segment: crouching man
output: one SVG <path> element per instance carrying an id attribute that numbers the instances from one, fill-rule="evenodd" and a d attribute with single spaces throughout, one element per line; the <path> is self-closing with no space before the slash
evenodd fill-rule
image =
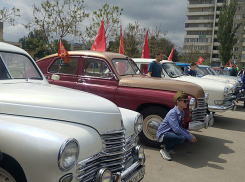
<path id="1" fill-rule="evenodd" d="M 171 160 L 171 158 L 170 154 L 174 154 L 173 149 L 184 142 L 185 140 L 189 140 L 191 142 L 196 142 L 197 140 L 195 136 L 191 133 L 182 127 L 182 119 L 184 118 L 184 114 L 185 114 L 183 110 L 185 108 L 187 108 L 188 100 L 188 95 L 181 91 L 179 91 L 175 94 L 174 99 L 174 103 L 177 105 L 172 109 L 170 110 L 159 127 L 157 132 L 157 136 L 158 142 L 160 142 L 163 144 L 164 148 L 160 150 L 160 152 L 163 158 L 167 160 Z"/>

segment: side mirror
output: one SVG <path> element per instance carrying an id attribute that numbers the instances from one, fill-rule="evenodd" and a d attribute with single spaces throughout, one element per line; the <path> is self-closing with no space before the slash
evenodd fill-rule
<path id="1" fill-rule="evenodd" d="M 59 80 L 60 78 L 60 76 L 58 75 L 53 74 L 51 77 L 52 80 Z"/>

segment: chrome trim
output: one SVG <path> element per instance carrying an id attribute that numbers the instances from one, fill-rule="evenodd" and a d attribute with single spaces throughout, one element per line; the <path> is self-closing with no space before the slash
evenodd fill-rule
<path id="1" fill-rule="evenodd" d="M 78 166 L 76 179 L 79 180 L 86 182 L 96 180 L 94 174 L 98 172 L 101 168 L 106 168 L 110 169 L 113 174 L 113 177 L 116 173 L 120 173 L 125 169 L 126 165 L 128 166 L 132 164 L 130 163 L 136 162 L 133 157 L 133 153 L 132 152 L 133 148 L 137 145 L 136 142 L 138 138 L 136 134 L 134 134 L 125 139 L 125 130 L 123 127 L 121 130 L 107 131 L 102 134 L 101 133 L 101 138 L 103 145 L 102 151 L 101 152 L 86 159 L 77 163 Z"/>
<path id="2" fill-rule="evenodd" d="M 121 173 L 121 179 L 124 179 L 125 178 L 135 171 L 135 169 L 136 169 L 141 165 L 139 161 L 138 161 L 133 164 L 131 166 Z"/>
<path id="3" fill-rule="evenodd" d="M 215 112 L 224 112 L 230 109 L 235 109 L 236 107 L 235 103 L 234 103 L 232 100 L 231 105 L 227 106 L 223 106 L 222 104 L 222 106 L 210 105 L 209 106 L 209 110 Z"/>
<path id="4" fill-rule="evenodd" d="M 58 159 L 57 164 L 58 162 L 58 168 L 59 166 L 60 170 L 64 171 L 64 172 L 69 170 L 75 165 L 79 155 L 80 150 L 79 152 L 79 148 L 80 148 L 78 141 L 74 138 L 71 138 L 67 139 L 67 140 L 62 143 L 64 144 L 62 144 L 58 154 Z M 71 143 L 74 142 L 77 144 L 78 150 L 78 155 L 77 155 L 73 165 L 72 164 L 69 168 L 65 169 L 64 168 L 62 163 L 61 165 L 61 157 L 66 147 Z"/>
<path id="5" fill-rule="evenodd" d="M 67 174 L 60 178 L 59 182 L 63 182 L 63 179 L 64 181 L 67 177 L 71 177 L 72 178 L 71 182 L 73 179 L 73 175 L 74 174 L 71 173 Z"/>
<path id="6" fill-rule="evenodd" d="M 98 182 L 103 182 L 102 179 L 105 172 L 108 171 L 111 173 L 110 176 L 111 174 L 111 180 L 112 178 L 112 174 L 111 171 L 109 169 L 103 168 L 99 170 L 96 177 L 97 181 Z"/>

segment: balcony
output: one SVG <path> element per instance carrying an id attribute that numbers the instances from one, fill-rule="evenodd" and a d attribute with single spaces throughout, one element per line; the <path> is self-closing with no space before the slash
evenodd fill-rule
<path id="1" fill-rule="evenodd" d="M 205 16 L 210 15 L 214 15 L 214 12 L 188 12 L 187 11 L 186 16 L 204 16 L 207 15 Z"/>
<path id="2" fill-rule="evenodd" d="M 210 31 L 214 29 L 211 27 L 189 27 L 184 29 L 186 30 L 184 31 Z"/>
<path id="3" fill-rule="evenodd" d="M 217 62 L 222 60 L 219 59 L 221 58 L 211 58 L 212 63 L 213 61 L 217 61 Z"/>
<path id="4" fill-rule="evenodd" d="M 185 35 L 184 38 L 210 38 L 213 36 L 209 35 Z"/>
<path id="5" fill-rule="evenodd" d="M 242 55 L 245 55 L 245 51 L 242 51 Z"/>
<path id="6" fill-rule="evenodd" d="M 245 46 L 245 42 L 243 42 L 242 46 Z"/>
<path id="7" fill-rule="evenodd" d="M 213 23 L 213 20 L 187 20 L 186 23 Z"/>
<path id="8" fill-rule="evenodd" d="M 214 44 L 212 45 L 216 46 L 220 46 L 220 43 L 218 42 L 214 42 Z"/>
<path id="9" fill-rule="evenodd" d="M 212 53 L 215 54 L 219 54 L 219 51 L 217 50 L 212 50 Z"/>
<path id="10" fill-rule="evenodd" d="M 189 9 L 194 8 L 207 8 L 214 7 L 214 4 L 190 4 L 186 7 Z"/>

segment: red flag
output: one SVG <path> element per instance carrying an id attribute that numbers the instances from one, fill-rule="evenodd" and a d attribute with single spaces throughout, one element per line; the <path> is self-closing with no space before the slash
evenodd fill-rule
<path id="1" fill-rule="evenodd" d="M 98 51 L 106 51 L 106 47 L 105 34 L 104 27 L 104 23 L 105 22 L 101 21 L 101 24 L 98 32 L 95 39 L 93 44 L 91 48 L 91 50 Z"/>
<path id="2" fill-rule="evenodd" d="M 225 64 L 225 67 L 229 64 L 230 67 L 232 67 L 232 64 L 230 62 L 227 62 L 226 66 Z"/>
<path id="3" fill-rule="evenodd" d="M 173 47 L 171 52 L 168 58 L 168 61 L 172 61 L 173 53 L 174 49 L 174 45 L 173 43 Z"/>
<path id="4" fill-rule="evenodd" d="M 69 53 L 68 53 L 63 44 L 60 38 L 59 48 L 58 52 L 58 56 L 67 64 L 68 64 L 70 57 Z"/>
<path id="5" fill-rule="evenodd" d="M 119 50 L 119 54 L 124 54 L 124 47 L 122 33 L 122 25 L 120 25 L 120 41 Z"/>
<path id="6" fill-rule="evenodd" d="M 199 65 L 201 65 L 204 60 L 202 57 L 199 57 L 199 58 L 196 64 Z"/>
<path id="7" fill-rule="evenodd" d="M 148 30 L 147 30 L 144 43 L 142 51 L 142 55 L 141 58 L 150 58 L 149 54 L 148 39 Z"/>

